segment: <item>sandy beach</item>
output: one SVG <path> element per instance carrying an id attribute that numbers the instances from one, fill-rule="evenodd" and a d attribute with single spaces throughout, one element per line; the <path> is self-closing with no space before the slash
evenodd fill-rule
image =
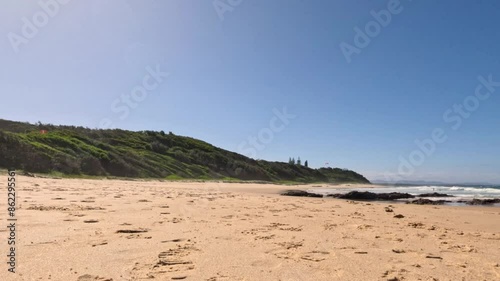
<path id="1" fill-rule="evenodd" d="M 357 202 L 328 198 L 309 198 L 280 196 L 279 192 L 290 188 L 305 189 L 315 186 L 287 186 L 267 184 L 220 183 L 61 179 L 37 178 L 18 176 L 18 215 L 17 273 L 9 273 L 4 261 L 0 274 L 0 280 L 76 280 L 80 281 L 101 280 L 203 280 L 208 281 L 319 280 L 500 280 L 500 208 L 484 207 L 421 206 L 373 202 Z M 0 231 L 4 240 L 0 248 L 5 262 L 8 249 L 6 239 L 8 230 L 4 227 Z M 1 209 L 6 210 L 6 200 L 1 200 Z"/>

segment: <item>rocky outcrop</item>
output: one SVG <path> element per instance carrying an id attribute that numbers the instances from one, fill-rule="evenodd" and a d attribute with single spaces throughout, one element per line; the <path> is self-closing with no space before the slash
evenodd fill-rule
<path id="1" fill-rule="evenodd" d="M 342 199 L 359 200 L 366 200 L 373 201 L 377 200 L 388 201 L 400 199 L 407 199 L 416 197 L 407 193 L 400 193 L 396 192 L 388 193 L 378 193 L 368 192 L 352 191 L 345 194 L 331 194 L 327 196 L 330 197 Z"/>
<path id="2" fill-rule="evenodd" d="M 446 203 L 450 203 L 452 201 L 440 200 L 433 200 L 422 198 L 421 198 L 407 202 L 407 204 L 428 205 L 441 205 Z"/>
<path id="3" fill-rule="evenodd" d="M 406 202 L 407 204 L 426 205 L 442 205 L 448 203 L 453 203 L 453 202 L 470 205 L 485 205 L 500 204 L 500 198 L 492 199 L 482 199 L 464 200 L 452 201 L 441 199 L 443 200 L 433 200 L 425 198 L 427 197 L 440 197 L 445 198 L 454 196 L 440 193 L 427 193 L 418 195 L 414 195 L 407 193 L 394 192 L 388 193 L 377 193 L 365 191 L 351 191 L 344 194 L 330 194 L 325 196 L 328 197 L 342 199 L 366 201 L 392 201 L 402 199 L 413 199 Z M 313 197 L 322 198 L 323 195 L 300 190 L 288 190 L 280 194 L 285 196 L 308 197 Z"/>
<path id="4" fill-rule="evenodd" d="M 306 197 L 314 197 L 321 198 L 324 196 L 320 194 L 310 193 L 306 191 L 300 190 L 288 190 L 282 193 L 281 194 L 281 195 L 286 196 Z"/>
<path id="5" fill-rule="evenodd" d="M 497 199 L 474 199 L 469 201 L 465 200 L 462 200 L 456 202 L 463 203 L 470 205 L 487 205 L 496 204 L 500 204 L 500 198 L 495 198 Z"/>

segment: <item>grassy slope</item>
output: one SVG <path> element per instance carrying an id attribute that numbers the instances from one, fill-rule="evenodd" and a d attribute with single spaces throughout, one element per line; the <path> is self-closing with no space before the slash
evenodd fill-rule
<path id="1" fill-rule="evenodd" d="M 0 167 L 6 168 L 11 167 L 28 171 L 42 173 L 56 172 L 64 174 L 77 175 L 180 179 L 227 179 L 276 181 L 315 182 L 369 182 L 364 177 L 352 171 L 341 169 L 313 169 L 281 162 L 271 162 L 251 159 L 239 154 L 221 149 L 199 140 L 170 133 L 148 131 L 136 132 L 120 130 L 96 130 L 80 127 L 69 126 L 35 125 L 4 120 L 0 120 Z M 47 130 L 48 134 L 40 134 L 41 129 Z"/>

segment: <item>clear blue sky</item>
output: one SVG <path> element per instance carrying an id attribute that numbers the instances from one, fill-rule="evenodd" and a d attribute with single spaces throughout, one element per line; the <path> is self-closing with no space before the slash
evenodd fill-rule
<path id="1" fill-rule="evenodd" d="M 418 149 L 415 140 L 430 138 L 435 128 L 441 128 L 448 138 L 403 178 L 453 182 L 482 181 L 500 183 L 500 87 L 471 112 L 456 129 L 458 112 L 449 113 L 447 122 L 442 114 L 475 93 L 479 75 L 500 82 L 500 1 L 400 1 L 397 14 L 357 53 L 351 55 L 349 64 L 340 47 L 342 42 L 355 46 L 355 27 L 362 29 L 375 18 L 370 11 L 387 10 L 389 1 L 289 1 L 244 0 L 219 16 L 211 1 L 180 0 L 176 1 L 77 1 L 49 6 L 51 14 L 44 23 L 43 8 L 35 1 L 11 1 L 3 4 L 0 13 L 0 84 L 2 88 L 0 118 L 13 120 L 98 127 L 103 118 L 108 118 L 114 127 L 132 130 L 164 130 L 201 139 L 228 150 L 237 151 L 255 149 L 254 158 L 286 162 L 291 155 L 308 161 L 311 167 L 322 167 L 326 161 L 333 166 L 352 169 L 372 179 L 384 179 L 384 173 L 397 174 L 402 160 Z M 134 104 L 127 116 L 117 109 L 122 95 L 128 95 L 148 77 L 147 67 L 169 73 L 162 83 L 148 90 L 146 99 Z M 284 128 L 277 122 L 279 129 L 266 144 L 251 145 L 247 137 L 262 135 L 266 137 L 276 109 L 284 109 L 295 116 Z M 30 30 L 23 18 L 32 23 L 37 19 L 38 31 Z"/>

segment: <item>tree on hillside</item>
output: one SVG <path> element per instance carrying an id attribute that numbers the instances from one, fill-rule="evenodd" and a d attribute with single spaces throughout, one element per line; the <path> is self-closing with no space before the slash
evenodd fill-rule
<path id="1" fill-rule="evenodd" d="M 295 158 L 292 158 L 291 164 L 295 164 Z"/>
<path id="2" fill-rule="evenodd" d="M 305 167 L 308 167 L 308 161 L 306 160 L 304 164 Z"/>
<path id="3" fill-rule="evenodd" d="M 299 165 L 300 167 L 301 163 L 300 156 L 299 158 L 298 156 L 297 165 Z"/>
<path id="4" fill-rule="evenodd" d="M 292 162 L 292 158 L 290 156 L 289 158 L 288 164 L 289 163 L 290 164 L 294 164 Z"/>

